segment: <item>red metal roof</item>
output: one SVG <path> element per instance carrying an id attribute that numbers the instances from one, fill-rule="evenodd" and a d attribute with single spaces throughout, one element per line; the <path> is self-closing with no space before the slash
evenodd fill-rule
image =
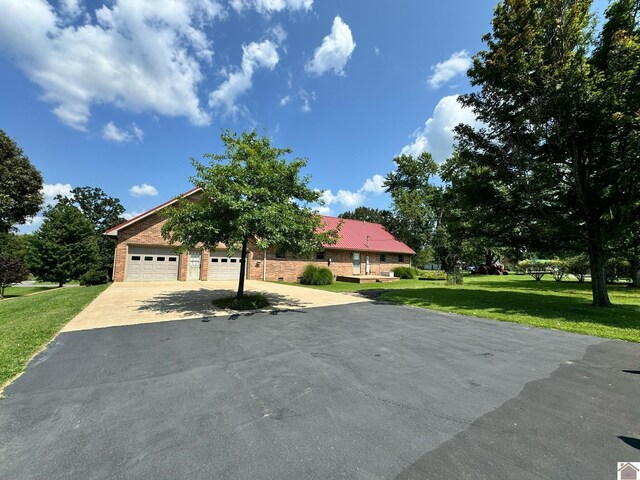
<path id="1" fill-rule="evenodd" d="M 326 248 L 353 251 L 359 251 L 382 252 L 406 254 L 416 254 L 413 250 L 402 242 L 396 239 L 380 224 L 356 220 L 342 219 L 334 217 L 323 216 L 322 219 L 326 229 L 334 229 L 342 222 L 337 243 L 333 245 L 325 245 Z M 104 234 L 110 236 L 117 236 L 119 230 L 128 226 L 176 202 L 176 197 L 108 230 Z M 199 191 L 199 186 L 185 193 L 180 196 L 189 196 Z"/>
<path id="2" fill-rule="evenodd" d="M 333 245 L 325 245 L 326 248 L 354 251 L 384 252 L 406 254 L 416 254 L 413 250 L 404 243 L 396 239 L 380 224 L 356 220 L 344 219 L 323 216 L 322 218 L 326 229 L 332 229 L 337 228 L 339 222 L 343 222 L 339 232 L 339 239 L 337 243 Z"/>

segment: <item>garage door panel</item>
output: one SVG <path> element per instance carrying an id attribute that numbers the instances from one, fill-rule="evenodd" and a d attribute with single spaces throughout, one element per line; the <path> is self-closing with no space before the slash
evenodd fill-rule
<path id="1" fill-rule="evenodd" d="M 226 251 L 216 251 L 210 253 L 208 280 L 234 280 L 238 278 L 240 273 L 240 257 L 238 256 L 227 257 Z"/>
<path id="2" fill-rule="evenodd" d="M 150 281 L 177 280 L 179 269 L 179 256 L 173 249 L 164 247 L 150 247 L 130 246 L 127 257 L 127 280 L 132 281 Z"/>

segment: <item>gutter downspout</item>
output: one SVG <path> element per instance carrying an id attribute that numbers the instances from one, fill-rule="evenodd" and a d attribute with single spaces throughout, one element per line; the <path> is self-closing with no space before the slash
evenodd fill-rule
<path id="1" fill-rule="evenodd" d="M 264 249 L 263 260 L 263 271 L 262 280 L 265 281 L 266 281 L 266 265 L 267 255 L 267 251 L 268 250 Z"/>

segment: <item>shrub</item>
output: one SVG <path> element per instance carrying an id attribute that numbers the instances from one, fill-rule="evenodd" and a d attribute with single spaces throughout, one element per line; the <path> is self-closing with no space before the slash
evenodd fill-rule
<path id="1" fill-rule="evenodd" d="M 392 270 L 394 274 L 394 276 L 403 279 L 417 279 L 418 275 L 417 269 L 410 267 L 397 267 Z"/>
<path id="2" fill-rule="evenodd" d="M 87 286 L 103 284 L 108 282 L 108 274 L 106 270 L 90 269 L 84 274 L 80 278 L 79 282 L 81 286 Z"/>
<path id="3" fill-rule="evenodd" d="M 306 285 L 328 285 L 333 283 L 333 274 L 331 270 L 327 268 L 323 267 L 318 267 L 312 264 L 310 264 L 305 267 L 300 282 Z"/>
<path id="4" fill-rule="evenodd" d="M 628 261 L 624 259 L 620 258 L 612 258 L 607 261 L 605 268 L 606 281 L 609 283 L 613 283 L 621 278 L 632 278 L 632 275 L 630 265 Z"/>
<path id="5" fill-rule="evenodd" d="M 547 260 L 539 260 L 523 260 L 518 263 L 519 268 L 532 276 L 536 281 L 540 281 L 544 274 L 552 271 L 552 267 L 553 261 Z"/>
<path id="6" fill-rule="evenodd" d="M 231 297 L 225 297 L 212 300 L 212 304 L 216 307 L 242 311 L 260 309 L 269 306 L 269 301 L 264 295 L 258 294 L 245 294 L 239 300 L 235 296 Z"/>
<path id="7" fill-rule="evenodd" d="M 558 282 L 562 280 L 562 278 L 566 275 L 567 271 L 567 265 L 565 261 L 558 259 L 554 259 L 548 262 L 548 268 L 550 269 L 553 276 L 554 280 Z"/>
<path id="8" fill-rule="evenodd" d="M 420 279 L 439 280 L 446 280 L 446 272 L 442 270 L 417 270 L 417 274 Z"/>
<path id="9" fill-rule="evenodd" d="M 585 278 L 590 272 L 590 265 L 588 256 L 586 254 L 582 254 L 572 257 L 568 258 L 565 262 L 566 264 L 567 272 L 575 276 L 580 283 L 584 282 Z"/>

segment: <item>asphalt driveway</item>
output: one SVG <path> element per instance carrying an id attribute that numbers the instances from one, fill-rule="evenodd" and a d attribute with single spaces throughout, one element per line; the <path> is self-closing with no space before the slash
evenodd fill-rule
<path id="1" fill-rule="evenodd" d="M 235 479 L 426 478 L 615 479 L 616 461 L 640 461 L 640 421 L 638 415 L 640 355 L 639 345 L 403 307 L 367 302 L 333 307 L 275 310 L 269 313 L 136 325 L 62 333 L 5 392 L 8 397 L 0 402 L 0 479 Z"/>

